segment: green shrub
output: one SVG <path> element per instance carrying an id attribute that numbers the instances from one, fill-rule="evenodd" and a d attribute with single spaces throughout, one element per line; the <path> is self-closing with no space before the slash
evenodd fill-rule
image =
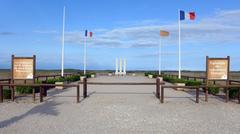
<path id="1" fill-rule="evenodd" d="M 143 74 L 147 77 L 149 76 L 147 75 L 152 75 L 154 77 L 152 78 L 157 78 L 159 76 L 158 73 L 154 72 L 146 72 Z"/>
<path id="2" fill-rule="evenodd" d="M 198 86 L 202 85 L 202 82 L 198 81 L 190 80 L 186 80 L 185 82 L 186 86 Z"/>
<path id="3" fill-rule="evenodd" d="M 186 83 L 186 80 L 182 79 L 173 78 L 166 76 L 165 77 L 164 75 L 163 80 L 171 83 Z"/>
<path id="4" fill-rule="evenodd" d="M 56 80 L 57 79 L 48 79 L 47 81 L 46 79 L 46 84 L 55 84 Z"/>
<path id="5" fill-rule="evenodd" d="M 238 97 L 238 88 L 230 88 L 229 91 L 229 97 L 232 99 L 234 99 Z"/>
<path id="6" fill-rule="evenodd" d="M 80 76 L 78 75 L 73 75 L 65 78 L 65 81 L 72 82 L 80 80 Z"/>
<path id="7" fill-rule="evenodd" d="M 16 88 L 16 92 L 20 94 L 28 94 L 32 93 L 33 89 L 32 87 L 26 86 L 17 86 Z"/>
<path id="8" fill-rule="evenodd" d="M 144 75 L 147 76 L 148 76 L 149 72 L 145 72 Z"/>
<path id="9" fill-rule="evenodd" d="M 208 93 L 211 94 L 215 95 L 219 93 L 220 92 L 220 88 L 215 86 L 210 86 L 208 89 Z"/>
<path id="10" fill-rule="evenodd" d="M 3 89 L 3 98 L 6 99 L 11 99 L 11 90 L 5 89 Z"/>

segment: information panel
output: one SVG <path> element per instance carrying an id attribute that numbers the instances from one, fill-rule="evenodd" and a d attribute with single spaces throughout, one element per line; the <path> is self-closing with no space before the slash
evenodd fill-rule
<path id="1" fill-rule="evenodd" d="M 207 63 L 208 65 L 207 70 L 208 68 L 207 73 L 208 76 L 207 76 L 209 80 L 226 80 L 228 79 L 229 67 L 229 59 L 219 59 L 215 58 L 217 59 L 211 58 L 213 59 L 208 59 Z"/>
<path id="2" fill-rule="evenodd" d="M 13 61 L 13 79 L 34 79 L 34 59 L 32 58 L 14 58 Z"/>

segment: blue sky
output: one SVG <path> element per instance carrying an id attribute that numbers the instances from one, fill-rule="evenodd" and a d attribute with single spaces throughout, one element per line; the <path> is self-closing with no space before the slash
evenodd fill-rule
<path id="1" fill-rule="evenodd" d="M 240 6 L 240 0 L 205 0 L 198 1 L 190 0 L 97 0 L 0 0 L 0 68 L 10 68 L 11 55 L 22 56 L 32 56 L 34 53 L 37 57 L 37 69 L 60 69 L 61 61 L 61 46 L 62 14 L 63 6 L 66 6 L 65 53 L 65 68 L 83 69 L 83 44 L 84 30 L 87 29 L 94 32 L 94 37 L 88 40 L 88 69 L 115 69 L 115 58 L 120 57 L 127 59 L 127 66 L 128 70 L 157 70 L 158 66 L 158 59 L 157 55 L 159 42 L 159 30 L 164 29 L 170 31 L 170 37 L 163 39 L 162 67 L 166 70 L 176 70 L 178 66 L 177 54 L 178 48 L 178 8 L 187 11 L 195 11 L 197 17 L 195 21 L 182 21 L 182 68 L 185 70 L 205 70 L 205 58 L 207 55 L 211 57 L 231 57 L 231 70 L 240 70 Z"/>

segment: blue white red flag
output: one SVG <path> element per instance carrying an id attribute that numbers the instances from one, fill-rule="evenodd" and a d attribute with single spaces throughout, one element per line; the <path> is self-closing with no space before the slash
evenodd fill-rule
<path id="1" fill-rule="evenodd" d="M 187 19 L 191 20 L 195 20 L 196 16 L 195 12 L 192 12 L 186 13 L 182 10 L 180 10 L 180 19 L 181 21 Z"/>
<path id="2" fill-rule="evenodd" d="M 85 31 L 85 37 L 89 36 L 88 35 L 88 31 L 86 29 Z"/>

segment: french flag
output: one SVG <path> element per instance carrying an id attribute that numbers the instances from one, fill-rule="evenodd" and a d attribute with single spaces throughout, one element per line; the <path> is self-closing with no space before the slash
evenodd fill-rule
<path id="1" fill-rule="evenodd" d="M 191 20 L 195 20 L 196 16 L 195 12 L 192 12 L 186 13 L 182 10 L 180 10 L 180 19 L 181 21 L 187 19 Z"/>
<path id="2" fill-rule="evenodd" d="M 85 30 L 85 37 L 88 37 L 88 34 L 91 38 L 93 36 L 93 32 L 88 32 L 88 30 Z"/>

